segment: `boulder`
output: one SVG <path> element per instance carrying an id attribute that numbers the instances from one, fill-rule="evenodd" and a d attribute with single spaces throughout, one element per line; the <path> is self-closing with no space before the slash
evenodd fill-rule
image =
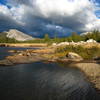
<path id="1" fill-rule="evenodd" d="M 66 56 L 67 58 L 72 60 L 79 61 L 83 60 L 83 58 L 79 55 L 78 54 L 73 52 L 69 52 Z"/>
<path id="2" fill-rule="evenodd" d="M 52 46 L 56 46 L 58 44 L 54 43 L 53 42 Z"/>
<path id="3" fill-rule="evenodd" d="M 92 39 L 90 39 L 85 42 L 89 43 L 96 43 L 96 41 Z"/>

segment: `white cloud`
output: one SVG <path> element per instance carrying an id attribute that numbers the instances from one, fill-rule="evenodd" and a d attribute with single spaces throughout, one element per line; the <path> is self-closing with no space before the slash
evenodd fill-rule
<path id="1" fill-rule="evenodd" d="M 0 5 L 0 15 L 1 13 L 9 16 L 11 15 L 11 14 L 9 10 L 6 6 L 2 5 Z"/>
<path id="2" fill-rule="evenodd" d="M 61 0 L 9 0 L 11 1 L 7 0 L 9 1 L 8 4 L 9 6 L 10 4 L 11 8 L 7 8 L 6 6 L 0 5 L 0 14 L 4 14 L 7 16 L 9 16 L 16 21 L 21 24 L 28 28 L 31 32 L 35 30 L 35 31 L 39 31 L 35 29 L 38 27 L 42 27 L 38 29 L 40 29 L 42 30 L 42 28 L 47 28 L 54 30 L 55 26 L 59 26 L 58 30 L 63 30 L 63 26 L 65 30 L 65 27 L 70 29 L 73 30 L 80 32 L 85 31 L 89 31 L 95 29 L 100 29 L 100 19 L 96 17 L 95 12 L 98 8 L 99 10 L 100 8 L 96 2 L 96 0 Z"/>
<path id="3" fill-rule="evenodd" d="M 21 21 L 23 21 L 24 10 L 24 6 L 22 5 L 21 5 L 17 7 L 13 7 L 9 9 L 8 7 L 4 5 L 0 5 L 0 15 L 2 15 L 2 14 L 11 18 L 17 22 L 18 23 L 23 24 L 21 25 L 25 24 Z"/>
<path id="4" fill-rule="evenodd" d="M 79 0 L 81 1 L 77 0 L 72 1 L 70 0 L 48 0 L 50 1 L 46 0 L 36 0 L 35 4 L 38 9 L 40 9 L 40 11 L 45 17 L 48 16 L 48 17 L 51 16 L 52 18 L 52 14 L 57 14 L 58 15 L 68 17 L 66 16 L 71 16 L 78 12 L 82 11 L 87 8 L 87 9 L 91 9 L 94 7 L 92 7 L 90 2 L 87 0 Z"/>
<path id="5" fill-rule="evenodd" d="M 90 27 L 88 29 L 87 25 L 91 23 L 92 24 L 96 23 L 95 22 L 95 21 L 99 21 L 95 14 L 95 8 L 96 10 L 94 3 L 89 1 L 90 0 L 79 0 L 81 1 L 77 0 L 48 0 L 50 1 L 46 0 L 36 0 L 35 4 L 34 4 L 35 6 L 38 10 L 38 16 L 45 18 L 53 22 L 54 23 L 59 24 L 63 26 L 63 25 L 67 27 L 71 28 L 75 30 L 76 28 L 77 32 L 79 30 L 80 32 L 80 30 L 81 28 L 82 32 L 84 30 L 88 30 L 86 31 L 90 30 Z M 73 24 L 76 24 L 76 26 L 71 25 Z M 79 29 L 79 27 L 80 26 L 83 26 L 81 27 L 80 28 L 80 29 Z M 91 28 L 96 28 L 94 27 L 96 26 L 92 27 Z M 69 21 L 71 22 L 68 22 Z"/>

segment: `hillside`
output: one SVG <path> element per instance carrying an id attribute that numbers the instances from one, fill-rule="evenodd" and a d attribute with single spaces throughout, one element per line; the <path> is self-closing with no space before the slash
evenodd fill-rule
<path id="1" fill-rule="evenodd" d="M 11 39 L 14 39 L 18 41 L 26 41 L 35 39 L 31 36 L 19 31 L 15 29 L 11 29 L 8 31 L 0 33 L 0 37 Z"/>
<path id="2" fill-rule="evenodd" d="M 24 33 L 14 29 L 12 29 L 7 32 L 5 33 L 7 33 L 7 37 L 10 38 L 14 38 L 15 40 L 22 41 L 33 40 L 34 38 Z"/>

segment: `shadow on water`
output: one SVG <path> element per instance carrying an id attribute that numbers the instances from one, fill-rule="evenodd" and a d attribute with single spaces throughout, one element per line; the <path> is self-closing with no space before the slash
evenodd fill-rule
<path id="1" fill-rule="evenodd" d="M 100 95 L 96 93 L 95 89 L 91 86 L 91 85 L 86 79 L 84 75 L 80 70 L 73 68 L 64 68 L 59 66 L 58 64 L 54 63 L 47 64 L 39 62 L 35 62 L 37 63 L 27 64 L 22 64 L 9 67 L 0 67 L 0 100 L 100 100 Z"/>
<path id="2" fill-rule="evenodd" d="M 59 67 L 59 65 L 53 63 L 49 64 L 46 64 L 39 62 L 31 64 L 23 64 L 10 67 L 1 67 L 0 70 L 0 93 L 2 100 L 41 100 L 100 100 L 99 95 L 97 95 L 96 91 L 92 88 L 91 84 L 86 81 L 84 76 L 79 70 L 71 68 L 65 68 Z"/>

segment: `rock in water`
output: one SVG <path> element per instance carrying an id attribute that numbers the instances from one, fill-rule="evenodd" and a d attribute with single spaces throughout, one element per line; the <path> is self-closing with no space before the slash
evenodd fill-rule
<path id="1" fill-rule="evenodd" d="M 73 52 L 69 52 L 66 56 L 69 58 L 67 59 L 73 59 L 71 60 L 80 61 L 84 59 L 79 55 L 78 54 Z"/>
<path id="2" fill-rule="evenodd" d="M 34 38 L 33 37 L 26 34 L 15 29 L 13 29 L 9 30 L 7 33 L 6 31 L 7 35 L 5 35 L 9 38 L 14 38 L 15 40 L 22 41 L 33 40 Z"/>

